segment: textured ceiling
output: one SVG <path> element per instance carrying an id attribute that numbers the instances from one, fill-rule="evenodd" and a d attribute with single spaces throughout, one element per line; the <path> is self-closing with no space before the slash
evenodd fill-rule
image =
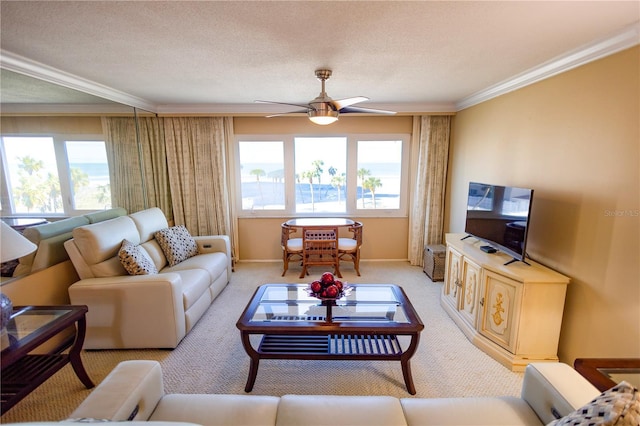
<path id="1" fill-rule="evenodd" d="M 313 71 L 324 66 L 333 69 L 333 75 L 327 83 L 327 93 L 335 99 L 361 95 L 371 98 L 361 107 L 395 107 L 408 111 L 451 110 L 464 99 L 633 25 L 640 19 L 639 1 L 466 1 L 67 1 L 0 1 L 0 41 L 3 53 L 19 56 L 48 70 L 63 73 L 66 79 L 77 79 L 113 100 L 129 98 L 156 111 L 238 109 L 259 99 L 306 104 L 321 91 Z M 3 102 L 18 101 L 8 92 L 9 80 L 3 86 Z M 269 105 L 258 107 L 273 112 Z"/>

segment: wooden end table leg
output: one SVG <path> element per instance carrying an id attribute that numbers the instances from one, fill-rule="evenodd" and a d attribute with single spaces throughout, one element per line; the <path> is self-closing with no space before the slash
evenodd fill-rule
<path id="1" fill-rule="evenodd" d="M 89 389 L 95 386 L 85 369 L 82 362 L 81 353 L 86 331 L 86 319 L 83 315 L 82 318 L 78 320 L 77 325 L 76 337 L 69 353 L 69 359 L 73 369 L 80 381 Z"/>

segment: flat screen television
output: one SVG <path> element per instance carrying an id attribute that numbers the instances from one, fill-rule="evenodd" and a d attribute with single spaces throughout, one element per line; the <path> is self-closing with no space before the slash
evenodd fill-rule
<path id="1" fill-rule="evenodd" d="M 533 197 L 533 189 L 494 185 L 474 182 L 470 182 L 469 186 L 465 230 L 467 237 L 472 236 L 486 242 L 487 246 L 481 247 L 486 251 L 499 250 L 508 254 L 514 258 L 506 264 L 516 261 L 521 261 L 525 263 L 527 238 Z"/>

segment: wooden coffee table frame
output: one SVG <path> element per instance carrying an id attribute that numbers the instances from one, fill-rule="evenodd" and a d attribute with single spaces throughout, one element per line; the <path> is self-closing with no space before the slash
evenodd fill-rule
<path id="1" fill-rule="evenodd" d="M 383 286 L 392 288 L 398 304 L 402 306 L 407 318 L 406 322 L 354 320 L 342 322 L 337 319 L 331 319 L 331 305 L 327 307 L 329 320 L 325 317 L 316 317 L 308 321 L 301 319 L 294 321 L 255 321 L 251 320 L 260 304 L 260 300 L 269 286 L 293 287 L 306 286 L 298 284 L 264 284 L 257 289 L 236 325 L 241 332 L 242 343 L 251 360 L 245 392 L 251 392 L 255 383 L 260 359 L 331 360 L 371 360 L 400 361 L 407 391 L 412 395 L 416 393 L 409 362 L 418 347 L 420 333 L 425 327 L 400 286 L 387 284 L 368 284 L 352 285 L 357 293 L 357 287 Z M 258 348 L 253 348 L 250 335 L 263 335 Z M 410 336 L 410 342 L 404 351 L 397 336 Z"/>
<path id="2" fill-rule="evenodd" d="M 75 373 L 86 388 L 93 388 L 94 384 L 87 373 L 82 363 L 81 352 L 84 341 L 86 329 L 86 313 L 89 309 L 84 305 L 66 305 L 62 306 L 37 306 L 15 307 L 12 318 L 23 313 L 33 315 L 52 313 L 58 311 L 64 311 L 62 315 L 36 329 L 23 338 L 16 340 L 13 336 L 9 337 L 10 345 L 1 352 L 1 372 L 2 376 L 1 401 L 1 409 L 2 415 L 6 412 L 41 384 L 67 364 L 70 363 Z M 33 354 L 32 351 L 51 339 L 74 325 L 76 329 L 75 333 L 62 341 L 57 347 L 42 354 Z"/>

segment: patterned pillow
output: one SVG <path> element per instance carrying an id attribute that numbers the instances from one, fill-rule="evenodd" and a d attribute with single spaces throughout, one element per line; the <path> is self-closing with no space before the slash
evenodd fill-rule
<path id="1" fill-rule="evenodd" d="M 588 404 L 580 408 L 564 417 L 550 423 L 546 426 L 562 426 L 566 425 L 577 426 L 587 425 L 596 426 L 598 425 L 635 426 L 640 424 L 640 398 L 638 390 L 626 381 L 622 381 L 617 385 L 604 392 Z"/>
<path id="2" fill-rule="evenodd" d="M 125 239 L 124 239 L 118 254 L 120 261 L 127 272 L 131 275 L 146 275 L 157 274 L 158 270 L 153 262 L 141 247 Z"/>
<path id="3" fill-rule="evenodd" d="M 179 225 L 172 227 L 163 229 L 155 233 L 155 237 L 162 250 L 165 255 L 170 266 L 173 266 L 189 258 L 198 254 L 198 247 L 195 240 L 184 225 Z"/>

